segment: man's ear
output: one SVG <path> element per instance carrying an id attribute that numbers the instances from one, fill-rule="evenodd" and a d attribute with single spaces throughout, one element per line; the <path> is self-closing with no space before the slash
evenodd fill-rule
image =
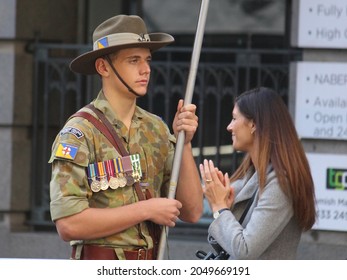
<path id="1" fill-rule="evenodd" d="M 99 74 L 100 75 L 105 77 L 109 75 L 109 69 L 106 64 L 107 64 L 107 61 L 105 59 L 101 58 L 97 58 L 95 62 L 95 66 L 96 70 Z"/>

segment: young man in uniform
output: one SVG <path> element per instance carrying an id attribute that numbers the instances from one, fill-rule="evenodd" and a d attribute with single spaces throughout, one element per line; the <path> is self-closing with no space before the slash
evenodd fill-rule
<path id="1" fill-rule="evenodd" d="M 136 106 L 136 99 L 146 95 L 151 70 L 150 65 L 152 52 L 175 41 L 171 35 L 163 33 L 148 34 L 145 24 L 139 16 L 118 15 L 107 20 L 98 26 L 93 33 L 93 50 L 79 56 L 71 62 L 70 67 L 73 72 L 84 74 L 98 74 L 102 81 L 102 87 L 96 99 L 71 117 L 57 136 L 52 148 L 50 163 L 52 163 L 52 176 L 50 184 L 51 216 L 62 239 L 72 244 L 72 259 L 156 259 L 158 239 L 158 225 L 174 227 L 178 218 L 184 221 L 193 223 L 198 221 L 201 216 L 203 208 L 203 196 L 198 171 L 191 151 L 191 141 L 198 126 L 195 104 L 183 105 L 183 100 L 179 101 L 172 127 L 174 135 L 160 118 Z M 176 137 L 179 131 L 185 131 L 185 140 L 176 195 L 176 199 L 167 199 Z M 121 144 L 125 149 L 124 153 L 114 143 L 110 135 L 116 131 Z M 109 122 L 112 132 L 104 131 L 97 126 Z M 86 113 L 92 115 L 96 123 L 86 117 Z"/>

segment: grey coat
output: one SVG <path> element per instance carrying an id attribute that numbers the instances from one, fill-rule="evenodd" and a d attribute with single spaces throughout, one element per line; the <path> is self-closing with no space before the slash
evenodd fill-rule
<path id="1" fill-rule="evenodd" d="M 208 232 L 227 252 L 230 256 L 230 259 L 295 259 L 298 246 L 302 232 L 293 216 L 292 200 L 286 196 L 279 186 L 275 171 L 270 168 L 268 170 L 266 187 L 259 198 L 259 192 L 258 177 L 256 172 L 241 180 L 236 181 L 231 184 L 235 189 L 235 197 L 234 204 L 231 211 L 224 211 L 217 219 L 213 221 L 209 227 Z M 255 190 L 257 192 L 254 200 L 241 226 L 238 221 Z"/>

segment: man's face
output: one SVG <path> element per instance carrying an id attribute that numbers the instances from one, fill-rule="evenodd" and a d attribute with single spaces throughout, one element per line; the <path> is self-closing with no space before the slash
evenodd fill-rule
<path id="1" fill-rule="evenodd" d="M 140 95 L 144 95 L 146 94 L 151 72 L 150 65 L 151 59 L 152 57 L 149 49 L 143 48 L 129 48 L 120 50 L 110 57 L 115 68 L 121 77 L 134 91 Z M 117 81 L 116 83 L 120 89 L 126 90 L 127 94 L 129 92 L 126 88 L 116 76 Z"/>

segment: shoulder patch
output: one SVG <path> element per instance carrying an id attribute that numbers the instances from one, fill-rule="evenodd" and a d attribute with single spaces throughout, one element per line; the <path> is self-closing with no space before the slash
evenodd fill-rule
<path id="1" fill-rule="evenodd" d="M 78 151 L 78 147 L 77 147 L 73 145 L 63 143 L 59 143 L 59 145 L 56 151 L 55 156 L 61 158 L 69 159 L 74 160 Z"/>
<path id="2" fill-rule="evenodd" d="M 84 136 L 83 132 L 80 130 L 76 128 L 68 126 L 68 127 L 65 128 L 61 130 L 59 134 L 60 134 L 60 136 L 67 134 L 71 134 L 75 136 L 78 140 L 79 139 Z"/>

